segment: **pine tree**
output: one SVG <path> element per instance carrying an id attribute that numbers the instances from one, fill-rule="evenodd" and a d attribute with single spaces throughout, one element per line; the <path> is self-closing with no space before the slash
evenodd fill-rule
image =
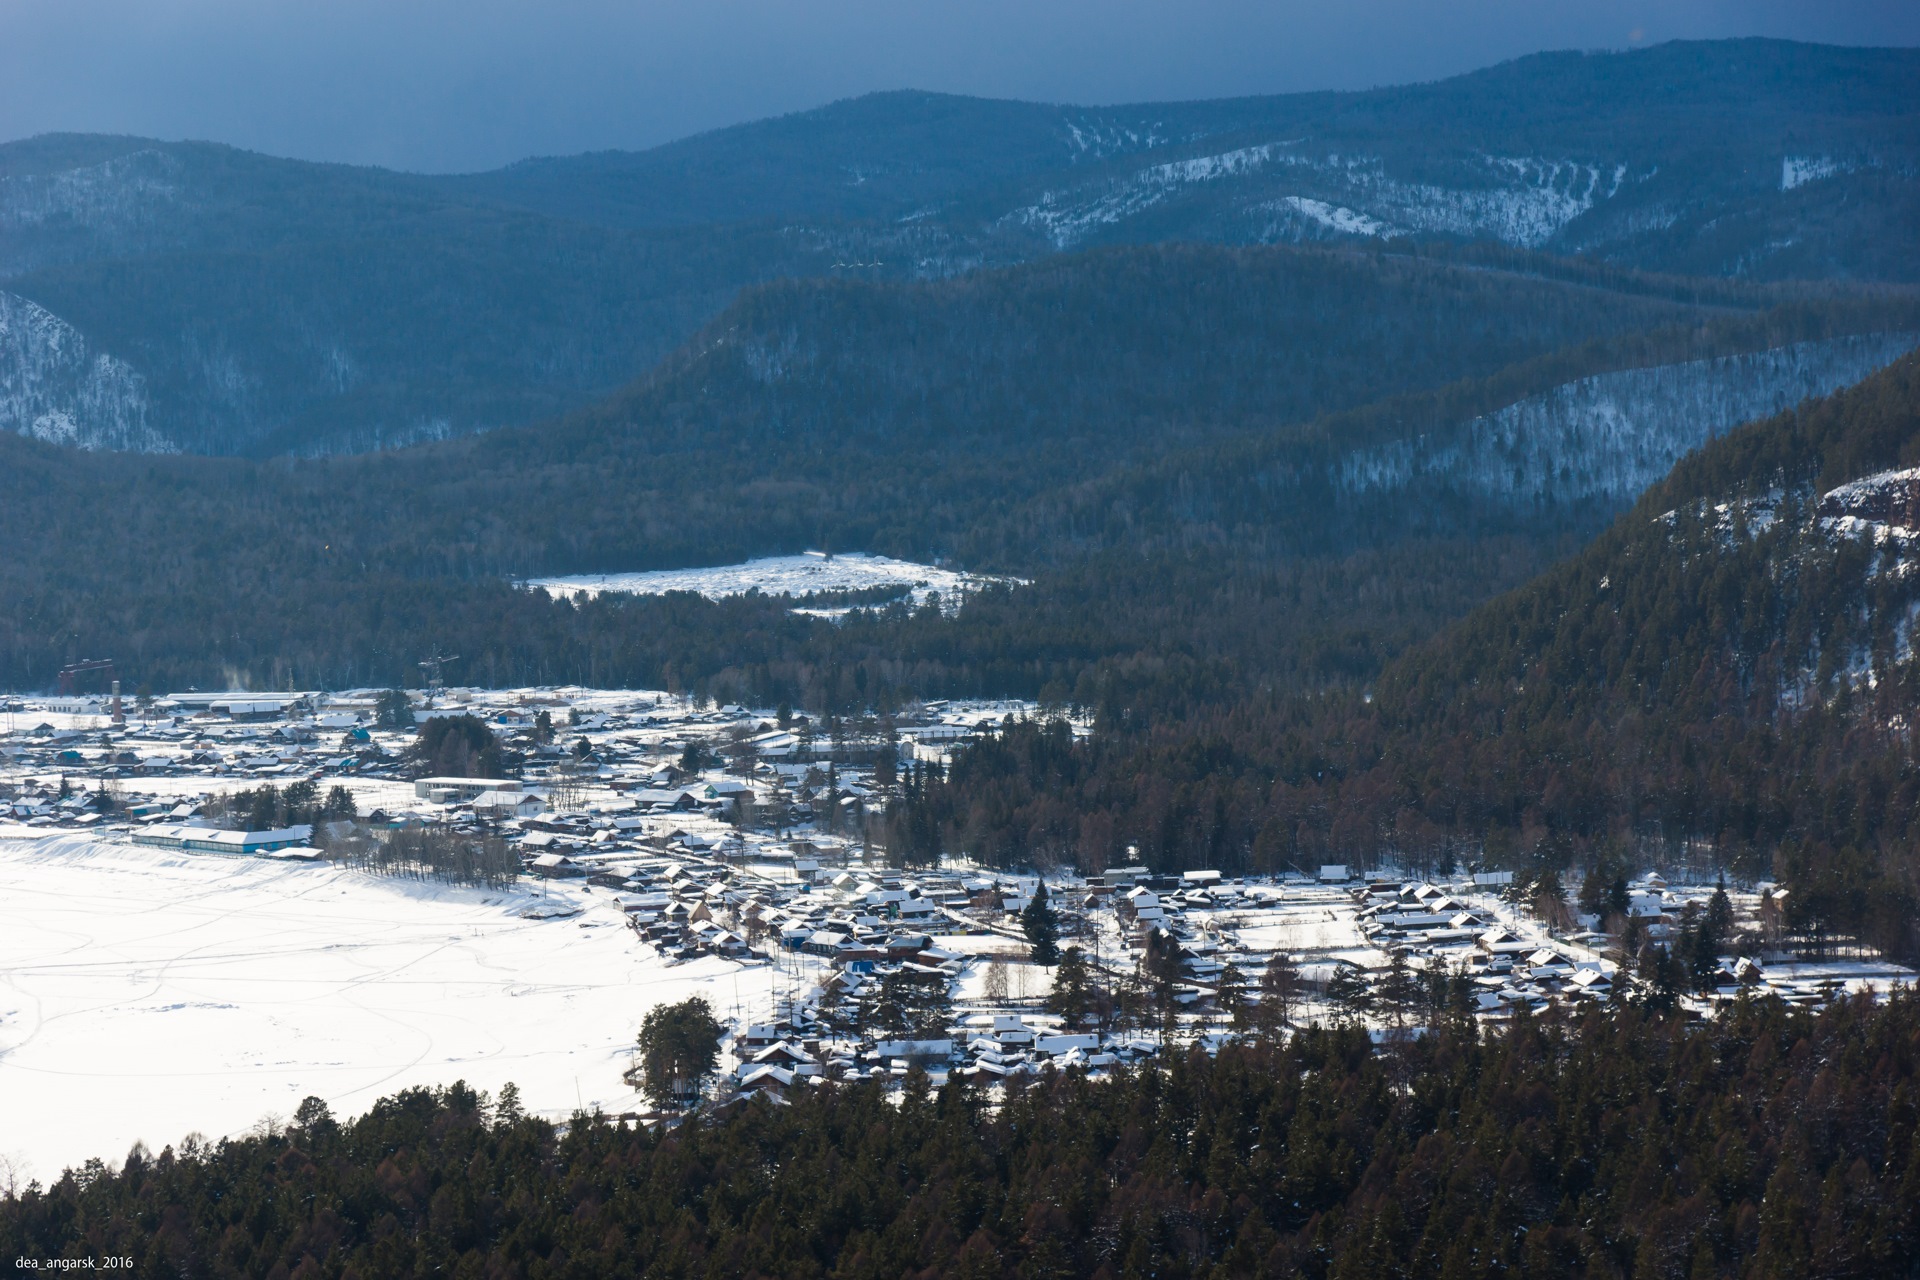
<path id="1" fill-rule="evenodd" d="M 1606 913 L 1609 917 L 1616 916 L 1626 919 L 1631 909 L 1632 899 L 1631 892 L 1625 876 L 1615 878 L 1608 890 L 1605 902 Z"/>
<path id="2" fill-rule="evenodd" d="M 1362 1019 L 1371 1009 L 1374 1003 L 1374 994 L 1364 973 L 1354 966 L 1337 965 L 1326 986 L 1326 998 L 1340 1021 L 1356 1021 Z"/>
<path id="3" fill-rule="evenodd" d="M 1378 1002 L 1386 1007 L 1395 1028 L 1404 1026 L 1407 1014 L 1419 1003 L 1420 986 L 1410 967 L 1406 949 L 1397 947 L 1390 951 L 1388 969 L 1381 981 L 1378 993 Z"/>
<path id="4" fill-rule="evenodd" d="M 952 1009 L 950 993 L 946 981 L 898 970 L 883 975 L 863 991 L 861 999 L 861 1026 L 892 1036 L 924 1039 L 939 1037 L 951 1019 Z"/>
<path id="5" fill-rule="evenodd" d="M 1022 928 L 1030 944 L 1032 960 L 1042 966 L 1051 967 L 1059 962 L 1060 955 L 1058 943 L 1060 931 L 1059 918 L 1050 904 L 1045 884 L 1042 880 L 1037 883 L 1034 895 L 1021 915 Z"/>
<path id="6" fill-rule="evenodd" d="M 1061 1017 L 1070 1029 L 1082 1025 L 1091 1006 L 1093 995 L 1092 972 L 1080 947 L 1068 946 L 1060 958 L 1047 1003 L 1049 1011 Z"/>
<path id="7" fill-rule="evenodd" d="M 389 731 L 413 730 L 416 726 L 410 701 L 404 692 L 396 689 L 390 689 L 380 693 L 376 698 L 375 709 L 375 723 L 378 728 Z"/>
<path id="8" fill-rule="evenodd" d="M 1283 952 L 1277 952 L 1270 956 L 1259 984 L 1260 999 L 1253 1011 L 1254 1024 L 1260 1035 L 1267 1040 L 1278 1040 L 1289 1021 L 1301 993 L 1302 983 L 1298 969 L 1290 956 Z"/>
<path id="9" fill-rule="evenodd" d="M 685 1106 L 697 1099 L 702 1081 L 714 1071 L 718 1061 L 718 1041 L 725 1030 L 704 998 L 692 997 L 678 1004 L 656 1007 L 647 1014 L 638 1038 L 643 1089 L 658 1107 Z"/>
<path id="10" fill-rule="evenodd" d="M 1216 985 L 1216 1004 L 1232 1029 L 1236 1031 L 1247 1030 L 1249 1005 L 1246 996 L 1246 985 L 1244 976 L 1237 966 L 1230 962 L 1223 967 Z"/>
<path id="11" fill-rule="evenodd" d="M 1589 869 L 1584 878 L 1578 896 L 1578 906 L 1583 913 L 1604 918 L 1607 903 L 1608 889 L 1603 868 L 1596 866 Z"/>
<path id="12" fill-rule="evenodd" d="M 1673 1010 L 1679 1002 L 1681 965 L 1664 945 L 1649 944 L 1640 952 L 1637 975 L 1645 985 L 1643 1002 L 1648 1009 L 1663 1012 Z"/>

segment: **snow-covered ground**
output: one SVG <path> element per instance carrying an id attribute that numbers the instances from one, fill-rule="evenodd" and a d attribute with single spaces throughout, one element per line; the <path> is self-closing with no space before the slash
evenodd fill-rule
<path id="1" fill-rule="evenodd" d="M 935 591 L 946 597 L 981 586 L 989 579 L 928 565 L 861 553 L 828 556 L 815 551 L 797 555 L 761 558 L 739 564 L 704 568 L 533 579 L 528 583 L 557 596 L 594 595 L 604 592 L 650 595 L 679 591 L 693 592 L 712 599 L 745 594 L 756 589 L 764 594 L 800 596 L 820 592 L 855 590 L 894 585 L 910 587 L 913 602 L 920 605 Z"/>
<path id="2" fill-rule="evenodd" d="M 722 1015 L 772 1001 L 773 971 L 710 958 L 672 966 L 638 942 L 605 892 L 554 886 L 552 893 L 584 908 L 571 918 L 536 920 L 518 914 L 538 900 L 538 890 L 486 891 L 375 877 L 334 867 L 168 851 L 0 829 L 0 1159 L 45 1182 L 91 1155 L 117 1161 L 137 1139 L 156 1150 L 194 1130 L 217 1138 L 293 1112 L 303 1097 L 316 1094 L 347 1115 L 405 1087 L 466 1081 L 490 1092 L 513 1080 L 530 1109 L 562 1118 L 580 1106 L 616 1112 L 646 1108 L 621 1079 L 639 1022 L 652 1005 L 704 994 Z"/>

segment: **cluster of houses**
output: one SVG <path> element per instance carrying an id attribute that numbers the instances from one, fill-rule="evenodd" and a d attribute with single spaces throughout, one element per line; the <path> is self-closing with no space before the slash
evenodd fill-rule
<path id="1" fill-rule="evenodd" d="M 0 785 L 19 792 L 27 779 L 136 786 L 142 777 L 279 782 L 409 781 L 406 756 L 417 724 L 441 715 L 474 715 L 488 724 L 505 752 L 521 761 L 519 780 L 423 778 L 415 788 L 420 820 L 446 820 L 454 807 L 482 820 L 529 817 L 538 811 L 537 789 L 559 787 L 625 802 L 637 813 L 732 816 L 745 800 L 757 827 L 779 829 L 812 824 L 833 832 L 858 827 L 872 799 L 871 769 L 884 754 L 899 759 L 950 747 L 999 722 L 1007 712 L 938 703 L 895 721 L 863 719 L 831 727 L 764 720 L 737 706 L 705 708 L 669 695 L 532 689 L 495 691 L 452 690 L 434 700 L 411 694 L 405 723 L 397 726 L 379 691 L 244 696 L 187 694 L 144 700 L 123 724 L 110 720 L 104 699 L 15 701 L 0 732 Z M 48 809 L 14 816 L 45 825 L 73 825 L 80 814 Z M 690 748 L 700 767 L 686 769 Z"/>
<path id="2" fill-rule="evenodd" d="M 637 862 L 620 858 L 621 870 L 593 872 L 590 881 L 613 887 L 633 929 L 652 946 L 674 960 L 704 954 L 765 961 L 777 953 L 816 958 L 855 980 L 898 964 L 947 965 L 948 977 L 958 976 L 965 956 L 944 954 L 932 946 L 932 928 L 964 932 L 969 922 L 954 919 L 955 909 L 972 905 L 963 881 L 949 877 L 906 878 L 892 874 L 834 870 L 819 864 L 820 845 L 810 841 L 795 843 L 816 857 L 793 857 L 788 864 L 744 858 L 724 842 L 710 848 L 704 859 L 681 844 Z M 791 865 L 792 879 L 780 876 Z"/>
<path id="3" fill-rule="evenodd" d="M 1454 891 L 1427 883 L 1376 882 L 1354 891 L 1361 934 L 1378 948 L 1466 974 L 1473 985 L 1474 1012 L 1493 1020 L 1512 1016 L 1521 1006 L 1537 1011 L 1556 1001 L 1609 999 L 1618 976 L 1618 964 L 1586 948 L 1551 942 L 1536 933 L 1525 934 L 1498 919 L 1493 902 L 1467 900 Z"/>
<path id="4" fill-rule="evenodd" d="M 83 828 L 97 825 L 108 816 L 97 793 L 74 792 L 61 796 L 57 783 L 48 784 L 33 779 L 14 784 L 0 784 L 0 817 L 17 824 L 35 827 L 60 827 Z"/>
<path id="5" fill-rule="evenodd" d="M 747 1027 L 734 1044 L 733 1085 L 742 1092 L 786 1092 L 815 1081 L 899 1080 L 917 1067 L 937 1077 L 973 1077 L 990 1084 L 1055 1068 L 1079 1068 L 1096 1072 L 1157 1054 L 1161 1047 L 1155 1040 L 1114 1038 L 1059 1030 L 1058 1020 L 1035 1014 L 982 1012 L 958 1017 L 944 1036 L 922 1039 L 869 1039 L 834 1037 L 805 1015 Z"/>
<path id="6" fill-rule="evenodd" d="M 1088 878 L 1082 905 L 1090 909 L 1110 900 L 1121 922 L 1123 939 L 1136 949 L 1144 947 L 1147 936 L 1158 930 L 1191 941 L 1186 922 L 1189 912 L 1212 913 L 1258 909 L 1279 902 L 1284 891 L 1278 882 L 1228 880 L 1215 870 L 1196 870 L 1173 875 L 1152 875 L 1143 867 L 1122 867 Z M 1203 950 L 1213 947 L 1207 939 L 1198 939 L 1196 945 Z"/>
<path id="7" fill-rule="evenodd" d="M 858 867 L 836 870 L 805 865 L 788 879 L 764 874 L 769 868 L 692 857 L 669 862 L 656 858 L 589 873 L 590 883 L 612 889 L 639 937 L 673 960 L 711 954 L 780 966 L 794 977 L 795 990 L 777 1019 L 747 1026 L 734 1040 L 735 1082 L 741 1090 L 782 1092 L 812 1079 L 852 1080 L 901 1076 L 917 1064 L 942 1077 L 950 1072 L 998 1080 L 1063 1064 L 1099 1070 L 1159 1051 L 1157 1041 L 1062 1030 L 1057 1018 L 1013 1005 L 956 1010 L 939 1033 L 909 1039 L 860 1024 L 860 1010 L 889 980 L 901 977 L 951 995 L 971 969 L 992 962 L 1019 933 L 1015 918 L 1031 899 L 1032 880 L 988 875 L 899 874 Z"/>
<path id="8" fill-rule="evenodd" d="M 178 782 L 141 796 L 138 779 L 208 777 L 208 790 L 307 780 L 363 796 L 359 825 L 376 833 L 418 826 L 508 840 L 532 877 L 580 881 L 616 897 L 637 937 L 673 961 L 705 956 L 809 971 L 821 1006 L 855 1007 L 865 986 L 899 972 L 954 985 L 982 956 L 958 941 L 972 934 L 1015 938 L 1035 879 L 966 869 L 903 875 L 875 870 L 865 844 L 866 817 L 882 803 L 872 774 L 881 757 L 937 759 L 1014 711 L 935 703 L 897 724 L 835 728 L 762 719 L 738 707 L 700 708 L 669 696 L 524 689 L 445 693 L 436 707 L 413 698 L 412 721 L 453 713 L 478 715 L 525 764 L 516 779 L 407 775 L 403 756 L 414 735 L 372 691 L 342 695 L 187 695 L 145 706 L 127 723 L 74 727 L 86 711 L 19 705 L 0 740 L 0 817 L 38 827 L 120 826 L 138 843 L 204 853 L 310 857 L 311 830 L 230 831 L 206 820 Z M 1115 965 L 1140 964 L 1151 945 L 1173 948 L 1182 970 L 1173 996 L 1194 1027 L 1211 1025 L 1227 965 L 1255 983 L 1275 945 L 1266 921 L 1319 919 L 1347 931 L 1350 944 L 1289 947 L 1304 972 L 1321 980 L 1337 965 L 1365 969 L 1395 952 L 1469 976 L 1476 1008 L 1491 1020 L 1558 1001 L 1603 1000 L 1624 980 L 1599 934 L 1550 935 L 1498 901 L 1499 874 L 1446 884 L 1356 881 L 1342 865 L 1270 878 L 1232 879 L 1210 869 L 1158 875 L 1132 865 L 1057 881 L 1053 898 L 1067 929 Z M 926 1053 L 897 1042 L 835 1039 L 796 1008 L 778 1054 L 815 1059 L 757 1064 L 772 1070 L 892 1071 L 918 1056 L 993 1076 L 1067 1058 L 1097 1067 L 1152 1048 L 1123 1042 L 1068 1043 L 1013 1006 L 970 1012 L 989 1023 L 963 1026 Z M 1631 883 L 1627 916 L 1640 936 L 1661 941 L 1705 894 L 1646 874 Z M 1796 978 L 1773 980 L 1756 959 L 1727 958 L 1723 991 L 1759 986 L 1795 999 L 1812 998 Z M 1769 889 L 1760 900 L 1778 910 L 1784 895 Z M 1026 1019 L 1026 1032 L 991 1018 Z"/>
<path id="9" fill-rule="evenodd" d="M 355 760 L 323 745 L 323 733 L 311 717 L 274 724 L 230 719 L 203 709 L 192 717 L 83 728 L 59 727 L 30 715 L 14 719 L 30 721 L 0 735 L 0 760 L 12 774 L 120 781 L 153 776 L 257 777 L 265 781 L 296 778 L 323 769 L 353 769 Z"/>

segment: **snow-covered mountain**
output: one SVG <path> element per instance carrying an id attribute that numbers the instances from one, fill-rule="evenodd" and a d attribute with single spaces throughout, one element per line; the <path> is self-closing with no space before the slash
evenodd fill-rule
<path id="1" fill-rule="evenodd" d="M 1340 462 L 1338 481 L 1349 492 L 1389 491 L 1430 484 L 1508 502 L 1598 502 L 1626 505 L 1668 472 L 1680 458 L 1733 427 L 1856 383 L 1920 345 L 1920 332 L 1861 335 L 1790 345 L 1753 353 L 1606 373 L 1570 382 L 1443 431 L 1356 451 Z"/>
<path id="2" fill-rule="evenodd" d="M 939 279 L 1105 245 L 1192 242 L 1239 245 L 1320 242 L 1412 251 L 1424 241 L 1485 241 L 1660 273 L 1767 280 L 1920 281 L 1920 146 L 1909 123 L 1920 109 L 1920 53 L 1747 41 L 1672 44 L 1623 54 L 1544 54 L 1428 84 L 1380 90 L 1090 108 L 898 91 L 716 131 L 647 150 L 528 160 L 485 174 L 426 176 L 277 159 L 212 144 L 67 134 L 0 144 L 0 287 L 42 306 L 143 373 L 153 428 L 190 452 L 257 454 L 338 452 L 553 419 L 641 377 L 749 287 L 777 278 Z"/>
<path id="3" fill-rule="evenodd" d="M 137 370 L 110 354 L 94 350 L 79 331 L 35 302 L 0 291 L 0 430 L 77 448 L 165 452 L 177 451 L 176 446 L 150 424 L 146 383 Z"/>

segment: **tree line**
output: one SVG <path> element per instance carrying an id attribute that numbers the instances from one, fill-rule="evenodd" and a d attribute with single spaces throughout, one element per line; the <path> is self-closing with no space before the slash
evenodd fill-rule
<path id="1" fill-rule="evenodd" d="M 137 1145 L 117 1167 L 95 1160 L 0 1199 L 0 1252 L 19 1258 L 130 1256 L 133 1275 L 818 1276 L 1374 1277 L 1539 1276 L 1814 1278 L 1911 1274 L 1920 1243 L 1920 1116 L 1915 1101 L 1920 1003 L 1861 996 L 1810 1009 L 1746 999 L 1707 1023 L 1623 1006 L 1529 1018 L 1484 1034 L 1465 1022 L 1377 1048 L 1361 1029 L 1323 1027 L 1092 1080 L 1071 1070 L 1011 1084 L 998 1102 L 959 1076 L 936 1091 L 917 1073 L 892 1098 L 879 1082 L 803 1088 L 781 1106 L 754 1100 L 653 1130 L 585 1113 L 562 1125 L 525 1114 L 516 1089 L 494 1100 L 463 1085 L 403 1092 L 348 1120 L 310 1098 L 289 1122 L 213 1143 L 193 1137 L 155 1152 Z"/>

